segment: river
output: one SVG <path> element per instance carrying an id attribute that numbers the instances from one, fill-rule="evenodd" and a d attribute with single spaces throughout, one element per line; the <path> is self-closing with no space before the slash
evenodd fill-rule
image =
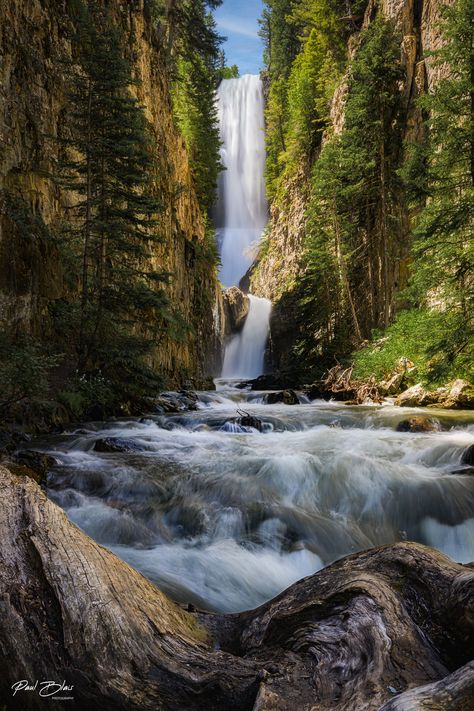
<path id="1" fill-rule="evenodd" d="M 289 584 L 352 552 L 400 540 L 415 540 L 437 547 L 459 562 L 474 561 L 474 477 L 459 467 L 463 450 L 474 442 L 474 412 L 434 412 L 447 428 L 444 432 L 416 433 L 396 432 L 397 423 L 415 411 L 390 406 L 352 406 L 320 401 L 310 402 L 302 395 L 300 405 L 265 405 L 264 394 L 239 390 L 220 380 L 217 392 L 200 392 L 197 411 L 89 425 L 43 441 L 42 447 L 51 452 L 59 463 L 49 473 L 48 493 L 86 533 L 118 554 L 175 599 L 212 610 L 234 612 L 255 607 L 285 589 Z M 93 450 L 96 442 L 105 437 L 127 439 L 136 451 L 104 454 Z M 239 408 L 263 420 L 263 431 L 237 425 Z"/>

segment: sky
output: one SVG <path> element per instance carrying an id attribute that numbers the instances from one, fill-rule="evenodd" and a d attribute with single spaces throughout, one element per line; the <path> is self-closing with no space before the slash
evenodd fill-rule
<path id="1" fill-rule="evenodd" d="M 259 27 L 258 20 L 262 13 L 263 5 L 262 0 L 224 0 L 223 4 L 215 11 L 215 16 L 219 33 L 227 38 L 224 47 L 228 65 L 237 64 L 241 75 L 248 73 L 255 74 L 261 70 L 263 62 L 262 58 L 263 46 L 258 34 Z"/>

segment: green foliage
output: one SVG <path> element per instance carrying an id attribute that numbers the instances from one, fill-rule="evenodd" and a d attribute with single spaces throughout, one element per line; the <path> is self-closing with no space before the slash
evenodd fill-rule
<path id="1" fill-rule="evenodd" d="M 7 338 L 4 334 L 0 334 L 0 418 L 9 418 L 18 404 L 24 401 L 29 401 L 45 398 L 49 392 L 48 377 L 50 371 L 58 362 L 57 356 L 47 355 L 44 351 L 44 347 L 38 342 L 31 338 L 23 337 L 14 340 Z"/>
<path id="2" fill-rule="evenodd" d="M 56 309 L 58 331 L 77 349 L 79 372 L 84 373 L 102 371 L 119 384 L 127 380 L 138 387 L 142 379 L 145 357 L 167 326 L 169 305 L 162 287 L 168 276 L 150 267 L 154 245 L 161 240 L 157 215 L 161 207 L 154 195 L 152 180 L 154 169 L 151 153 L 151 133 L 144 112 L 132 92 L 133 83 L 130 65 L 123 55 L 122 38 L 108 16 L 94 4 L 76 3 L 77 49 L 77 64 L 70 67 L 71 133 L 63 143 L 66 155 L 58 178 L 74 202 L 69 223 L 64 226 L 62 242 L 71 281 L 79 279 L 80 300 L 62 301 Z"/>
<path id="3" fill-rule="evenodd" d="M 219 75 L 221 79 L 227 79 L 238 78 L 240 75 L 238 66 L 235 64 L 230 66 L 222 66 L 219 70 Z"/>
<path id="4" fill-rule="evenodd" d="M 267 191 L 270 197 L 278 198 L 279 192 L 283 187 L 283 178 L 293 174 L 301 164 L 304 168 L 313 161 L 328 123 L 330 102 L 336 83 L 340 79 L 345 63 L 345 27 L 338 19 L 338 0 L 273 0 L 268 2 L 261 23 L 261 35 L 265 43 L 265 57 L 269 86 L 266 114 L 266 126 L 267 156 L 266 173 Z"/>
<path id="5" fill-rule="evenodd" d="M 375 332 L 371 342 L 354 354 L 354 378 L 363 379 L 373 376 L 377 379 L 382 379 L 394 372 L 400 358 L 404 357 L 413 362 L 416 368 L 407 377 L 407 384 L 418 382 L 431 385 L 441 385 L 455 378 L 462 377 L 473 380 L 472 355 L 467 350 L 458 350 L 459 334 L 467 335 L 463 323 L 454 313 L 430 309 L 416 309 L 402 310 L 393 324 L 387 330 Z"/>
<path id="6" fill-rule="evenodd" d="M 363 33 L 359 50 L 351 66 L 343 133 L 326 142 L 314 167 L 308 208 L 303 260 L 304 270 L 296 285 L 296 291 L 303 317 L 301 331 L 295 347 L 296 357 L 303 363 L 313 365 L 349 351 L 351 347 L 370 335 L 372 328 L 388 322 L 387 306 L 391 304 L 392 295 L 382 286 L 389 283 L 394 269 L 395 249 L 399 228 L 397 219 L 399 182 L 395 172 L 398 162 L 400 139 L 397 120 L 400 103 L 398 84 L 401 77 L 398 42 L 390 24 L 378 19 Z"/>
<path id="7" fill-rule="evenodd" d="M 177 0 L 172 17 L 168 20 L 172 23 L 173 40 L 170 58 L 175 79 L 172 88 L 174 114 L 187 146 L 197 194 L 203 212 L 207 212 L 214 203 L 218 174 L 221 169 L 220 156 L 220 143 L 215 96 L 216 88 L 223 75 L 224 67 L 220 45 L 222 38 L 218 35 L 214 18 L 211 11 L 220 4 L 221 0 Z"/>

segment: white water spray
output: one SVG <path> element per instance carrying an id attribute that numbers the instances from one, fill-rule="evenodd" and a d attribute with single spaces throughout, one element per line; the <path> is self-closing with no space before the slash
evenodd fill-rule
<path id="1" fill-rule="evenodd" d="M 266 344 L 268 338 L 271 304 L 269 300 L 249 295 L 250 303 L 250 309 L 242 331 L 233 337 L 226 349 L 222 374 L 222 378 L 255 378 L 262 374 L 264 369 L 264 356 Z"/>
<path id="2" fill-rule="evenodd" d="M 268 208 L 265 192 L 264 175 L 265 155 L 263 99 L 262 83 L 259 76 L 247 75 L 240 78 L 222 81 L 218 90 L 219 124 L 222 143 L 221 160 L 225 168 L 220 175 L 218 197 L 214 215 L 221 255 L 220 279 L 225 286 L 237 285 L 255 259 L 257 247 L 267 220 Z M 242 332 L 234 336 L 226 348 L 222 376 L 230 378 L 255 378 L 263 372 L 265 347 L 268 338 L 271 304 L 268 300 L 250 296 L 250 309 Z"/>
<path id="3" fill-rule="evenodd" d="M 267 205 L 264 180 L 265 152 L 263 102 L 262 84 L 259 76 L 247 75 L 242 77 L 222 81 L 218 90 L 219 129 L 222 143 L 221 162 L 225 168 L 219 177 L 218 198 L 214 216 L 221 253 L 221 264 L 220 279 L 225 286 L 237 285 L 255 258 L 256 249 L 267 220 Z"/>

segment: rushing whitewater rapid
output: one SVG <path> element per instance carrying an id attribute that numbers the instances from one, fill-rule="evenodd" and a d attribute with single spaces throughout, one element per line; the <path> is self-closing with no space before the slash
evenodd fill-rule
<path id="1" fill-rule="evenodd" d="M 447 431 L 416 434 L 396 431 L 397 422 L 416 412 L 388 406 L 354 407 L 319 401 L 310 404 L 303 395 L 299 405 L 266 405 L 262 393 L 243 392 L 221 382 L 221 391 L 200 393 L 197 411 L 87 426 L 41 443 L 59 462 L 49 475 L 49 495 L 66 510 L 72 520 L 100 543 L 106 545 L 177 600 L 220 611 L 238 611 L 254 607 L 285 589 L 289 584 L 354 551 L 399 540 L 416 540 L 436 547 L 462 563 L 474 560 L 474 476 L 460 464 L 463 451 L 474 442 L 474 412 L 431 412 L 442 420 Z M 107 454 L 94 451 L 96 441 L 105 437 L 121 438 L 134 451 Z M 240 425 L 238 409 L 262 420 L 262 431 Z"/>

